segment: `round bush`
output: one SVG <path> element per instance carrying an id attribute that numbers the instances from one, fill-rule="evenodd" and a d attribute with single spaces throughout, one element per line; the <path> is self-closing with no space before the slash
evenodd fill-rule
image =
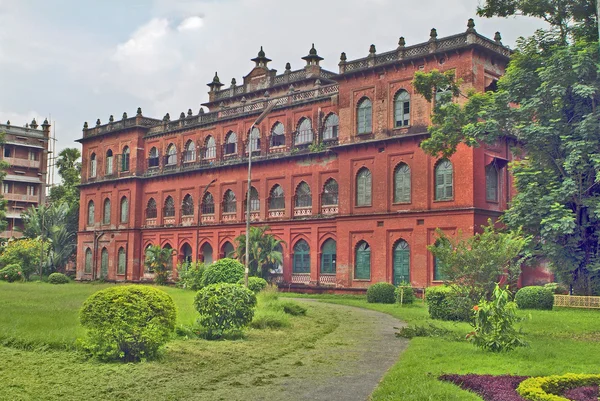
<path id="1" fill-rule="evenodd" d="M 515 297 L 515 301 L 520 309 L 529 309 L 552 310 L 554 299 L 553 293 L 550 289 L 539 286 L 527 286 L 529 287 L 524 287 L 517 291 Z"/>
<path id="2" fill-rule="evenodd" d="M 51 273 L 48 277 L 48 283 L 53 284 L 66 284 L 70 282 L 70 281 L 69 277 L 61 273 L 55 272 L 56 273 Z"/>
<path id="3" fill-rule="evenodd" d="M 257 302 L 254 292 L 238 284 L 221 283 L 207 286 L 202 289 L 197 293 L 193 304 L 200 314 L 199 322 L 203 327 L 207 329 L 207 339 L 221 338 L 226 331 L 240 329 L 250 323 L 254 315 L 254 308 Z"/>
<path id="4" fill-rule="evenodd" d="M 408 285 L 409 284 L 405 285 L 401 284 L 402 285 L 395 289 L 396 297 L 396 301 L 397 303 L 406 304 L 413 304 L 416 298 L 413 288 Z"/>
<path id="5" fill-rule="evenodd" d="M 19 264 L 9 264 L 0 270 L 0 280 L 10 282 L 19 281 L 23 280 L 23 272 Z"/>
<path id="6" fill-rule="evenodd" d="M 396 298 L 395 293 L 396 288 L 390 283 L 381 282 L 371 285 L 367 290 L 367 302 L 372 303 L 386 303 L 391 304 L 395 303 Z"/>
<path id="7" fill-rule="evenodd" d="M 266 288 L 268 282 L 264 279 L 259 277 L 249 277 L 248 280 L 248 289 L 249 289 L 255 293 L 258 293 Z M 245 282 L 243 278 L 237 282 L 240 284 L 245 285 Z"/>
<path id="8" fill-rule="evenodd" d="M 203 286 L 220 283 L 227 283 L 234 284 L 244 277 L 244 266 L 237 260 L 229 258 L 224 258 L 215 262 L 207 267 L 202 276 L 202 282 Z"/>
<path id="9" fill-rule="evenodd" d="M 102 360 L 109 360 L 136 361 L 143 359 L 151 359 L 156 356 L 160 347 L 168 341 L 174 329 L 176 321 L 176 307 L 171 297 L 163 291 L 152 287 L 137 285 L 111 287 L 92 294 L 85 302 L 80 312 L 80 320 L 82 325 L 87 331 L 87 338 L 81 341 L 84 348 L 94 356 Z"/>

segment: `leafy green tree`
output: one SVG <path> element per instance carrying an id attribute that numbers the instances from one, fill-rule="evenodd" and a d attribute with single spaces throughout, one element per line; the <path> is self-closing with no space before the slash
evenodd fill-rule
<path id="1" fill-rule="evenodd" d="M 592 290 L 592 280 L 600 275 L 600 131 L 600 84 L 598 43 L 590 39 L 598 36 L 589 32 L 585 21 L 593 21 L 594 30 L 597 26 L 595 12 L 587 12 L 592 5 L 592 1 L 487 0 L 479 12 L 486 16 L 505 16 L 519 14 L 541 16 L 551 24 L 550 30 L 539 30 L 531 37 L 520 40 L 504 76 L 498 81 L 498 91 L 482 93 L 459 93 L 468 99 L 457 103 L 453 97 L 440 99 L 434 110 L 429 138 L 422 143 L 422 149 L 431 154 L 448 156 L 454 153 L 459 145 L 475 146 L 507 139 L 516 145 L 515 152 L 522 152 L 520 159 L 510 165 L 517 192 L 503 218 L 504 223 L 511 229 L 522 227 L 525 233 L 534 235 L 533 249 L 550 260 L 553 268 L 562 281 L 573 286 L 577 293 L 589 294 Z M 417 91 L 430 100 L 434 89 L 448 83 L 447 75 L 434 72 L 416 74 L 414 84 Z"/>
<path id="2" fill-rule="evenodd" d="M 171 272 L 173 249 L 169 248 L 162 248 L 158 245 L 153 245 L 146 249 L 145 265 L 147 270 L 155 272 L 155 276 L 154 280 L 157 285 L 166 285 L 168 280 L 169 275 Z"/>
<path id="3" fill-rule="evenodd" d="M 2 267 L 13 264 L 17 264 L 21 266 L 23 274 L 27 280 L 31 274 L 39 271 L 40 260 L 42 249 L 42 242 L 38 239 L 20 239 L 8 241 L 0 256 L 0 265 Z M 44 246 L 48 246 L 45 243 Z"/>
<path id="4" fill-rule="evenodd" d="M 250 275 L 266 278 L 269 274 L 269 270 L 282 262 L 282 252 L 277 250 L 284 242 L 276 238 L 271 234 L 266 232 L 270 230 L 270 226 L 263 226 L 261 227 L 250 227 L 249 254 L 249 265 Z M 236 245 L 235 256 L 240 262 L 245 263 L 246 243 L 246 235 L 243 234 L 235 238 Z"/>
<path id="5" fill-rule="evenodd" d="M 61 184 L 55 186 L 50 189 L 49 200 L 52 202 L 66 202 L 71 206 L 79 204 L 79 191 L 78 186 L 81 181 L 81 162 L 79 161 L 81 154 L 77 148 L 65 148 L 60 152 L 56 161 L 56 166 L 58 170 L 58 173 L 62 180 Z"/>
<path id="6" fill-rule="evenodd" d="M 438 245 L 434 245 L 427 247 L 439 261 L 442 275 L 448 284 L 455 285 L 461 290 L 462 295 L 468 297 L 476 304 L 482 298 L 489 300 L 492 295 L 497 282 L 502 280 L 511 285 L 515 284 L 521 272 L 521 266 L 528 256 L 525 250 L 531 238 L 521 235 L 521 231 L 507 232 L 501 232 L 496 230 L 492 222 L 488 219 L 488 225 L 482 227 L 483 231 L 472 236 L 454 238 L 447 236 L 439 228 L 436 232 Z"/>

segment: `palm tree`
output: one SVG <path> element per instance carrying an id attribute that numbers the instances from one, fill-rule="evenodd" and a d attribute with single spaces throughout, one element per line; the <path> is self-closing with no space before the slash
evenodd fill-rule
<path id="1" fill-rule="evenodd" d="M 173 253 L 172 248 L 162 248 L 158 245 L 153 245 L 146 249 L 145 265 L 147 270 L 155 272 L 155 283 L 159 285 L 166 285 L 169 276 Z"/>
<path id="2" fill-rule="evenodd" d="M 269 274 L 272 267 L 282 263 L 282 253 L 277 250 L 283 243 L 283 241 L 266 232 L 271 229 L 268 225 L 261 227 L 250 227 L 249 254 L 249 263 L 250 275 L 266 278 Z M 235 239 L 236 243 L 235 257 L 243 263 L 245 262 L 246 244 L 246 234 L 242 234 Z"/>

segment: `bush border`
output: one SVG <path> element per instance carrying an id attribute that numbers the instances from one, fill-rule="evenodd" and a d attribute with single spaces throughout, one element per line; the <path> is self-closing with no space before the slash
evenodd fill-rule
<path id="1" fill-rule="evenodd" d="M 592 385 L 600 385 L 600 374 L 576 374 L 570 373 L 563 375 L 556 375 L 541 377 L 533 377 L 525 380 L 517 387 L 517 391 L 524 399 L 532 401 L 569 401 L 569 399 L 555 394 L 571 388 Z"/>

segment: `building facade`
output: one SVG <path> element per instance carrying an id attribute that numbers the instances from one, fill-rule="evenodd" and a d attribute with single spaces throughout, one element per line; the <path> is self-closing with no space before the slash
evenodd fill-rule
<path id="1" fill-rule="evenodd" d="M 47 165 L 50 125 L 46 119 L 40 128 L 34 118 L 31 123 L 23 127 L 11 125 L 10 120 L 5 124 L 0 124 L 0 133 L 4 133 L 4 141 L 0 158 L 9 165 L 6 171 L 6 175 L 2 183 L 2 196 L 7 202 L 7 209 L 6 214 L 8 225 L 6 231 L 0 233 L 0 238 L 22 237 L 22 227 L 21 212 L 32 206 L 36 206 L 45 202 L 45 198 L 47 179 Z"/>
<path id="2" fill-rule="evenodd" d="M 77 278 L 140 281 L 153 278 L 144 268 L 144 250 L 152 244 L 175 249 L 174 264 L 186 260 L 213 261 L 230 253 L 236 237 L 245 231 L 246 199 L 250 192 L 250 213 L 252 225 L 268 225 L 275 236 L 283 240 L 280 285 L 362 290 L 374 282 L 409 282 L 420 288 L 442 281 L 428 246 L 434 244 L 437 227 L 452 235 L 473 233 L 490 218 L 496 218 L 506 208 L 513 188 L 505 167 L 512 157 L 505 142 L 473 149 L 463 146 L 448 160 L 426 155 L 418 145 L 426 137 L 433 105 L 415 93 L 411 83 L 416 71 L 453 71 L 463 92 L 493 90 L 508 61 L 510 51 L 501 44 L 499 33 L 493 41 L 478 34 L 471 19 L 465 33 L 439 39 L 432 29 L 429 42 L 408 46 L 401 37 L 397 49 L 378 54 L 373 44 L 365 58 L 350 61 L 342 52 L 337 73 L 325 70 L 313 44 L 302 68 L 294 71 L 288 63 L 282 75 L 267 66 L 269 61 L 261 47 L 252 70 L 239 85 L 234 79 L 226 89 L 216 74 L 209 86 L 209 100 L 198 114 L 182 112 L 178 119 L 145 117 L 140 109 L 134 117 L 110 118 L 109 124 L 84 125 L 80 221 L 78 237 Z M 250 126 L 270 101 L 277 105 L 251 133 Z M 249 192 L 247 182 L 247 152 L 252 152 L 252 184 Z"/>

